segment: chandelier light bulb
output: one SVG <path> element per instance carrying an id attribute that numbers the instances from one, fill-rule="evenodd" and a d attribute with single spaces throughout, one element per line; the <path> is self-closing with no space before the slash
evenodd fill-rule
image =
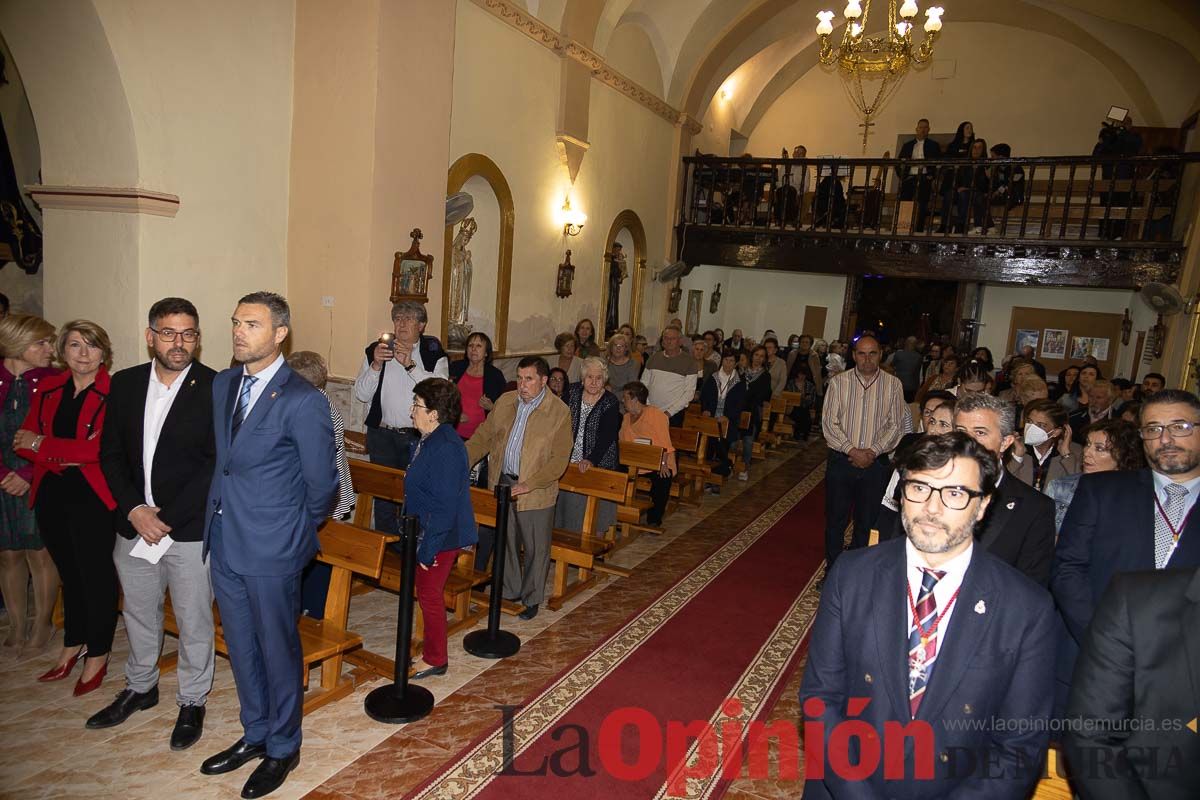
<path id="1" fill-rule="evenodd" d="M 826 10 L 818 12 L 817 17 L 819 21 L 818 25 L 816 29 L 816 33 L 821 36 L 825 36 L 831 34 L 833 30 L 832 20 L 835 12 Z"/>
<path id="2" fill-rule="evenodd" d="M 856 19 L 862 16 L 861 0 L 848 0 L 847 5 L 843 13 L 844 17 L 849 20 Z"/>
<path id="3" fill-rule="evenodd" d="M 927 19 L 924 25 L 924 29 L 927 33 L 931 33 L 940 31 L 942 27 L 941 15 L 944 13 L 944 9 L 940 7 L 930 7 L 925 13 Z"/>
<path id="4" fill-rule="evenodd" d="M 911 19 L 917 15 L 919 10 L 915 0 L 905 0 L 899 11 L 899 15 L 904 19 Z"/>
<path id="5" fill-rule="evenodd" d="M 850 33 L 853 38 L 858 38 L 861 34 L 863 30 L 862 26 L 856 22 L 851 24 L 850 29 Z"/>
<path id="6" fill-rule="evenodd" d="M 896 24 L 895 28 L 897 32 L 900 37 L 905 37 L 911 28 L 911 24 L 906 22 L 900 22 Z"/>

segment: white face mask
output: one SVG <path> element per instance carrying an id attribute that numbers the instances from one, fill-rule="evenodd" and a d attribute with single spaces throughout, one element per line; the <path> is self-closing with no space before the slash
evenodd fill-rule
<path id="1" fill-rule="evenodd" d="M 1027 423 L 1024 430 L 1024 444 L 1031 446 L 1037 446 L 1046 443 L 1050 438 L 1049 434 L 1039 426 L 1033 423 Z"/>

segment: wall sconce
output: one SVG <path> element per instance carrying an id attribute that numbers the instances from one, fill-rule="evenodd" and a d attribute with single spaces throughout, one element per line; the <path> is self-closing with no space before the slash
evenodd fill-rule
<path id="1" fill-rule="evenodd" d="M 563 230 L 564 236 L 575 236 L 580 233 L 587 219 L 586 213 L 571 208 L 569 197 L 565 198 L 561 214 L 564 225 Z"/>
<path id="2" fill-rule="evenodd" d="M 556 281 L 556 295 L 560 298 L 566 298 L 572 295 L 573 289 L 573 281 L 575 268 L 571 261 L 572 250 L 567 249 L 564 262 L 558 265 Z"/>

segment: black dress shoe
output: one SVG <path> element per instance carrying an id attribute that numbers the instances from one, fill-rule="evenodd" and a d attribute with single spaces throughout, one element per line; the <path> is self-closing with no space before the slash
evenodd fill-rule
<path id="1" fill-rule="evenodd" d="M 523 620 L 531 620 L 537 616 L 539 609 L 539 604 L 533 604 L 525 607 L 523 611 L 518 614 L 519 618 Z"/>
<path id="2" fill-rule="evenodd" d="M 158 704 L 159 697 L 157 684 L 145 693 L 138 693 L 128 689 L 124 689 L 119 693 L 111 704 L 89 718 L 85 724 L 88 729 L 99 729 L 111 727 L 121 724 L 136 711 L 148 709 Z"/>
<path id="3" fill-rule="evenodd" d="M 448 670 L 448 664 L 431 667 L 415 672 L 410 678 L 418 680 L 430 677 L 445 675 Z"/>
<path id="4" fill-rule="evenodd" d="M 233 746 L 205 760 L 202 764 L 200 769 L 203 774 L 212 775 L 224 774 L 236 770 L 249 761 L 267 756 L 265 744 L 248 744 L 243 739 L 239 739 Z"/>
<path id="5" fill-rule="evenodd" d="M 205 706 L 190 705 L 181 707 L 170 739 L 170 746 L 172 750 L 183 750 L 189 748 L 198 741 L 202 734 L 205 711 Z"/>
<path id="6" fill-rule="evenodd" d="M 267 757 L 256 767 L 244 786 L 241 793 L 241 798 L 257 798 L 265 796 L 279 788 L 284 782 L 288 774 L 298 766 L 300 755 L 298 751 L 291 756 L 279 759 Z"/>

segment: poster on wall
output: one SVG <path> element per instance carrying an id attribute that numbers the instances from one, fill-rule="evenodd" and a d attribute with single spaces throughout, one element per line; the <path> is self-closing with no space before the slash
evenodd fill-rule
<path id="1" fill-rule="evenodd" d="M 1081 361 L 1089 355 L 1091 342 L 1091 338 L 1077 336 L 1072 338 L 1071 360 Z"/>
<path id="2" fill-rule="evenodd" d="M 1094 337 L 1091 339 L 1090 354 L 1095 357 L 1099 362 L 1107 361 L 1109 357 L 1109 345 L 1110 339 Z"/>
<path id="3" fill-rule="evenodd" d="M 1065 359 L 1066 353 L 1068 338 L 1068 329 L 1044 329 L 1042 343 L 1041 357 L 1051 359 Z"/>
<path id="4" fill-rule="evenodd" d="M 1031 347 L 1033 352 L 1036 354 L 1039 340 L 1039 331 L 1035 329 L 1017 329 L 1015 344 L 1013 351 L 1015 353 L 1021 353 L 1024 347 Z"/>

